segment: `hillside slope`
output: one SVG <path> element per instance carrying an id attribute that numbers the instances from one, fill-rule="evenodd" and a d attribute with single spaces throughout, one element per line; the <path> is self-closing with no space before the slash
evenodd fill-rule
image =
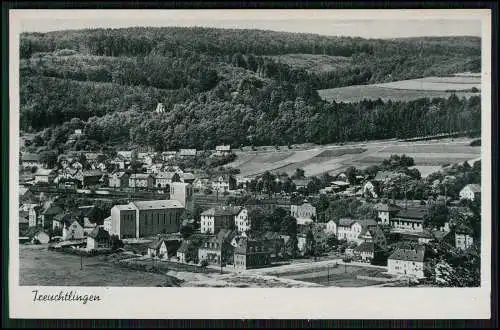
<path id="1" fill-rule="evenodd" d="M 438 38 L 407 40 L 367 40 L 359 38 L 331 37 L 256 30 L 232 30 L 201 28 L 129 28 L 68 31 L 23 34 L 20 41 L 21 59 L 20 85 L 21 107 L 21 128 L 26 131 L 39 132 L 36 145 L 47 145 L 51 148 L 78 149 L 88 145 L 146 145 L 159 150 L 183 147 L 212 148 L 221 142 L 235 145 L 267 145 L 311 142 L 320 144 L 350 140 L 403 137 L 479 128 L 480 118 L 479 97 L 466 100 L 454 98 L 405 102 L 360 102 L 353 104 L 330 104 L 321 100 L 316 90 L 360 84 L 376 83 L 469 71 L 476 72 L 480 69 L 480 38 Z M 76 128 L 83 128 L 87 139 L 77 145 L 66 145 L 67 136 Z M 166 113 L 157 115 L 154 111 L 158 102 L 165 104 Z M 424 118 L 416 126 L 413 118 Z"/>

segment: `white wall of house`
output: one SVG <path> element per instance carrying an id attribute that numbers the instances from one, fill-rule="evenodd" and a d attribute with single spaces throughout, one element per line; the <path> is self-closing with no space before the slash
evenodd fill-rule
<path id="1" fill-rule="evenodd" d="M 469 186 L 465 186 L 459 193 L 460 199 L 465 199 L 469 200 L 474 201 L 476 197 L 476 195 Z"/>
<path id="2" fill-rule="evenodd" d="M 63 230 L 63 236 L 62 234 L 63 240 L 83 239 L 84 237 L 84 230 L 82 226 L 76 220 L 68 227 L 70 228 L 64 227 Z"/>
<path id="3" fill-rule="evenodd" d="M 396 275 L 407 275 L 414 276 L 418 278 L 424 278 L 424 274 L 423 272 L 424 266 L 424 262 L 417 262 L 401 260 L 388 259 L 388 273 Z"/>
<path id="4" fill-rule="evenodd" d="M 248 217 L 248 210 L 244 208 L 238 214 L 235 218 L 235 224 L 240 232 L 245 232 L 251 228 L 250 220 Z"/>
<path id="5" fill-rule="evenodd" d="M 456 248 L 464 250 L 467 249 L 472 246 L 473 242 L 473 238 L 469 235 L 465 234 L 455 234 L 455 246 Z"/>
<path id="6" fill-rule="evenodd" d="M 327 222 L 325 230 L 326 233 L 334 234 L 337 235 L 337 224 L 332 220 L 328 222 Z"/>
<path id="7" fill-rule="evenodd" d="M 201 215 L 201 224 L 200 229 L 201 233 L 206 233 L 208 232 L 214 234 L 215 228 L 215 221 L 214 216 L 205 215 Z"/>

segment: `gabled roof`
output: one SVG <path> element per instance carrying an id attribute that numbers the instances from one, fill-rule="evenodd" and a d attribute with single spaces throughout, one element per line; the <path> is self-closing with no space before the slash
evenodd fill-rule
<path id="1" fill-rule="evenodd" d="M 194 180 L 195 178 L 194 174 L 190 173 L 184 173 L 181 175 L 182 179 L 187 180 Z"/>
<path id="2" fill-rule="evenodd" d="M 154 176 L 157 178 L 159 178 L 163 179 L 163 178 L 167 179 L 171 179 L 176 175 L 178 175 L 178 173 L 174 172 L 167 172 L 163 171 L 158 173 Z"/>
<path id="3" fill-rule="evenodd" d="M 425 257 L 425 248 L 420 246 L 418 246 L 414 248 L 398 248 L 388 259 L 407 261 L 418 262 L 423 262 Z"/>
<path id="4" fill-rule="evenodd" d="M 129 180 L 137 180 L 148 179 L 150 177 L 154 178 L 152 174 L 140 173 L 135 173 L 130 175 Z"/>
<path id="5" fill-rule="evenodd" d="M 220 146 L 216 146 L 216 150 L 219 151 L 230 151 L 231 148 L 230 145 L 218 145 Z"/>
<path id="6" fill-rule="evenodd" d="M 196 154 L 197 150 L 195 149 L 180 149 L 179 154 L 181 156 L 196 156 Z"/>
<path id="7" fill-rule="evenodd" d="M 258 240 L 255 240 L 246 238 L 241 240 L 240 243 L 235 249 L 234 253 L 237 254 L 245 254 L 252 253 L 267 252 L 267 250 L 265 246 L 262 241 Z"/>
<path id="8" fill-rule="evenodd" d="M 340 218 L 339 221 L 338 226 L 346 227 L 350 227 L 353 223 L 357 221 L 356 219 L 350 218 Z"/>
<path id="9" fill-rule="evenodd" d="M 63 212 L 63 210 L 58 206 L 53 204 L 44 209 L 45 210 L 41 213 L 44 215 L 56 215 L 59 213 Z"/>
<path id="10" fill-rule="evenodd" d="M 29 212 L 25 211 L 19 211 L 19 223 L 29 223 Z"/>
<path id="11" fill-rule="evenodd" d="M 402 208 L 394 204 L 386 204 L 380 203 L 375 205 L 375 210 L 385 212 L 390 212 L 397 211 L 401 209 Z"/>
<path id="12" fill-rule="evenodd" d="M 410 207 L 406 209 L 401 209 L 395 216 L 395 218 L 402 219 L 410 219 L 412 220 L 421 222 L 424 218 L 429 212 L 428 208 L 424 206 L 425 207 Z"/>
<path id="13" fill-rule="evenodd" d="M 236 216 L 242 209 L 242 207 L 238 206 L 217 206 L 219 207 L 211 208 L 201 213 L 201 215 L 208 216 Z"/>
<path id="14" fill-rule="evenodd" d="M 179 253 L 187 253 L 191 245 L 191 241 L 187 240 L 186 240 L 182 242 L 178 250 L 176 251 Z"/>
<path id="15" fill-rule="evenodd" d="M 104 173 L 102 171 L 98 170 L 86 170 L 82 172 L 82 174 L 84 177 L 93 176 L 102 176 Z"/>
<path id="16" fill-rule="evenodd" d="M 467 184 L 463 189 L 467 188 L 471 190 L 472 192 L 476 193 L 480 193 L 481 191 L 481 186 L 478 184 Z"/>
<path id="17" fill-rule="evenodd" d="M 156 250 L 160 248 L 160 247 L 164 241 L 164 239 L 162 238 L 158 239 L 157 239 L 150 243 L 150 246 L 149 244 L 148 248 Z"/>
<path id="18" fill-rule="evenodd" d="M 35 174 L 37 176 L 45 176 L 54 175 L 55 173 L 55 171 L 51 169 L 44 169 L 38 168 Z"/>
<path id="19" fill-rule="evenodd" d="M 358 246 L 354 249 L 354 250 L 358 252 L 374 252 L 375 250 L 375 244 L 372 242 L 363 242 Z"/>
<path id="20" fill-rule="evenodd" d="M 100 227 L 95 227 L 89 234 L 88 236 L 93 238 L 97 240 L 105 239 L 109 239 L 110 236 L 108 232 L 102 228 Z"/>
<path id="21" fill-rule="evenodd" d="M 385 181 L 386 179 L 394 177 L 397 173 L 390 171 L 378 171 L 374 179 L 372 180 L 377 181 Z"/>

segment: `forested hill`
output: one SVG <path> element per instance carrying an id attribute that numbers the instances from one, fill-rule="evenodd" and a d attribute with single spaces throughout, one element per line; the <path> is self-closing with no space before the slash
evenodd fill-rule
<path id="1" fill-rule="evenodd" d="M 20 41 L 21 69 L 21 126 L 23 130 L 41 132 L 37 143 L 62 148 L 79 148 L 113 144 L 148 144 L 157 149 L 183 147 L 212 148 L 216 143 L 247 144 L 280 144 L 308 142 L 324 143 L 357 139 L 383 138 L 438 133 L 449 130 L 473 128 L 480 112 L 478 100 L 423 100 L 407 103 L 364 102 L 350 105 L 324 103 L 315 90 L 358 84 L 374 83 L 470 71 L 479 73 L 481 61 L 480 39 L 472 37 L 425 38 L 381 40 L 313 35 L 256 30 L 234 30 L 203 28 L 128 28 L 66 31 L 22 34 Z M 307 70 L 293 62 L 283 63 L 278 55 L 299 54 L 301 60 L 311 58 L 322 70 Z M 72 145 L 63 145 L 71 130 L 79 127 L 84 128 L 88 140 Z M 429 117 L 429 121 L 416 125 L 407 121 L 420 116 Z M 166 113 L 156 115 L 153 111 L 159 101 L 165 105 Z M 321 66 L 321 61 L 328 61 L 329 66 Z"/>

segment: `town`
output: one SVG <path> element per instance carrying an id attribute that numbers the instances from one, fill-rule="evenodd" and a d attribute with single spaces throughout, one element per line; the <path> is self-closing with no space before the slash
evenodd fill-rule
<path id="1" fill-rule="evenodd" d="M 53 253 L 76 254 L 91 258 L 101 255 L 117 256 L 121 254 L 139 261 L 128 265 L 151 271 L 166 269 L 180 269 L 193 272 L 210 271 L 223 274 L 268 274 L 324 285 L 337 286 L 332 267 L 347 272 L 347 268 L 374 271 L 352 275 L 352 283 L 366 279 L 366 285 L 478 286 L 480 281 L 479 268 L 481 217 L 481 161 L 446 164 L 438 171 L 422 177 L 418 169 L 412 168 L 413 159 L 403 154 L 395 154 L 381 163 L 363 168 L 350 167 L 340 173 L 327 173 L 311 177 L 298 167 L 293 175 L 267 170 L 261 175 L 242 177 L 237 169 L 225 166 L 237 157 L 231 145 L 219 145 L 213 150 L 182 149 L 158 152 L 148 149 L 61 152 L 33 149 L 33 135 L 21 134 L 19 201 L 19 243 L 46 247 Z M 85 136 L 83 128 L 77 128 L 69 136 L 67 145 L 75 144 Z M 163 107 L 161 102 L 155 110 L 161 114 Z"/>

